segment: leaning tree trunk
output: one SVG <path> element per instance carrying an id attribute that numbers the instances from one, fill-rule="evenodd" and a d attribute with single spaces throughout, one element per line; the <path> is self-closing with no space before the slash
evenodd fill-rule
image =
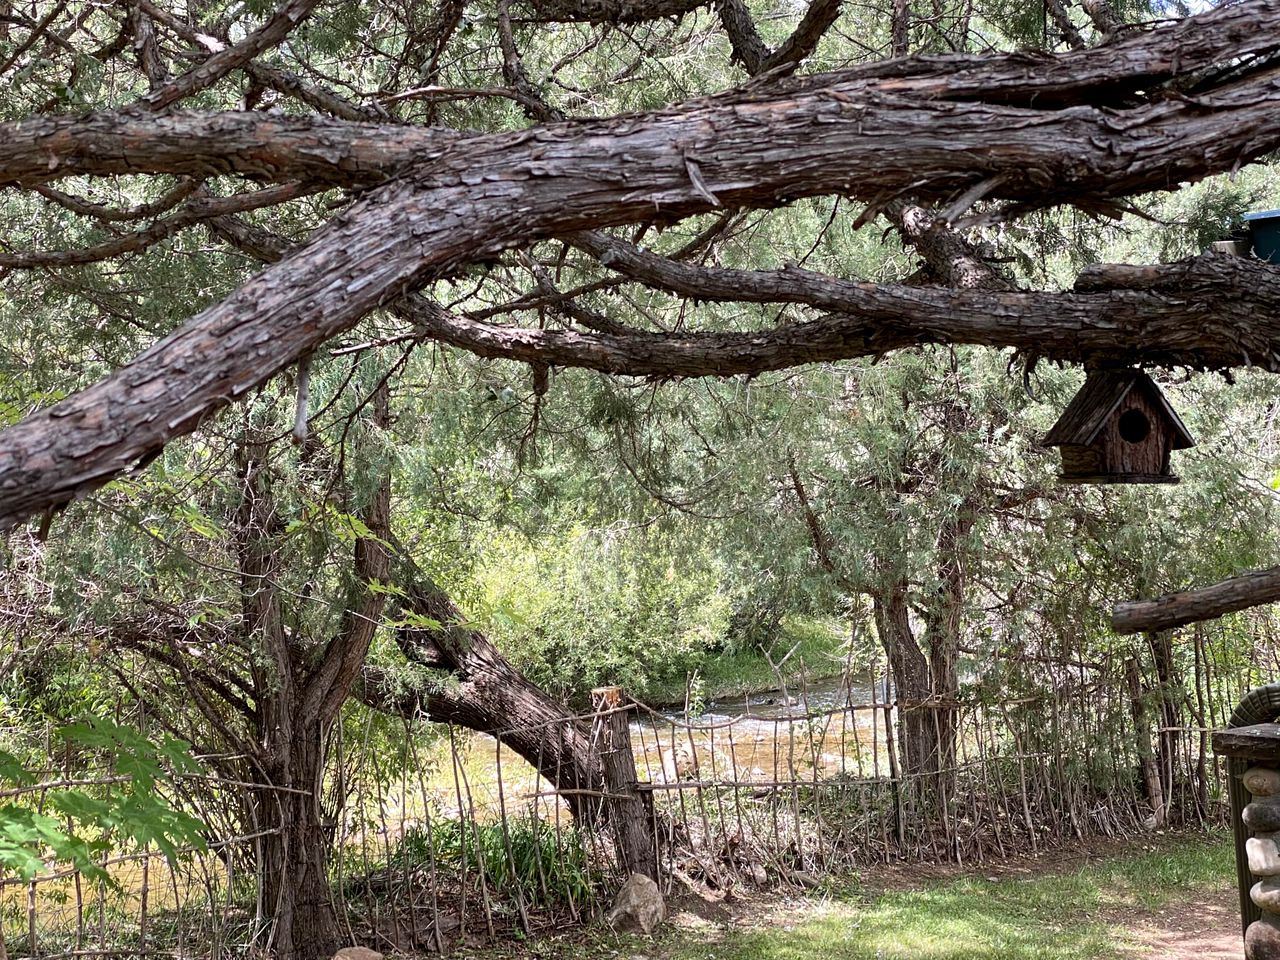
<path id="1" fill-rule="evenodd" d="M 458 626 L 466 620 L 447 596 L 403 555 L 401 587 L 407 591 L 407 604 L 414 613 L 443 625 L 443 629 L 400 629 L 397 639 L 407 659 L 419 665 L 449 671 L 457 682 L 427 691 L 406 690 L 379 667 L 366 666 L 354 694 L 373 708 L 409 718 L 422 717 L 435 722 L 449 723 L 491 735 L 523 758 L 557 789 L 576 818 L 590 821 L 595 806 L 592 794 L 599 794 L 604 784 L 603 766 L 591 745 L 589 728 L 517 670 L 481 632 Z"/>

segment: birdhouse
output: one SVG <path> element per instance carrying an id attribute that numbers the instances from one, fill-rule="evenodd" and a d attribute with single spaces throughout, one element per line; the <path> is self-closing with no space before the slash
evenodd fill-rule
<path id="1" fill-rule="evenodd" d="M 1143 372 L 1136 369 L 1091 370 L 1085 383 L 1041 444 L 1060 448 L 1062 461 L 1061 483 L 1177 483 L 1179 479 L 1170 472 L 1170 451 L 1194 446 L 1193 438 L 1154 382 Z"/>

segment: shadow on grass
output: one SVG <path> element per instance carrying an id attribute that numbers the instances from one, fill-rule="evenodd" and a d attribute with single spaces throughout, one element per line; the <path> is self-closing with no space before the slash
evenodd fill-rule
<path id="1" fill-rule="evenodd" d="M 993 880 L 971 877 L 938 884 L 921 890 L 895 891 L 873 896 L 853 890 L 829 900 L 808 904 L 783 925 L 729 933 L 716 944 L 682 942 L 670 953 L 675 960 L 952 960 L 1110 960 L 1124 956 L 1124 948 L 1132 943 L 1123 920 L 1175 903 L 1196 888 L 1227 882 L 1231 875 L 1230 849 L 1220 836 L 1206 842 L 1162 844 L 1136 856 L 1087 865 L 1075 872 Z"/>

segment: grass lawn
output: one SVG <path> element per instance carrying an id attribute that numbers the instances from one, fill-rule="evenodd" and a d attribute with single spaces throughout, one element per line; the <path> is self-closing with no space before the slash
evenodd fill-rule
<path id="1" fill-rule="evenodd" d="M 1177 928 L 1199 937 L 1208 923 L 1200 906 L 1209 900 L 1216 904 L 1215 922 L 1229 951 L 1236 950 L 1230 911 L 1233 859 L 1228 835 L 1166 837 L 1080 862 L 1078 853 L 1050 854 L 1026 863 L 990 867 L 960 876 L 920 879 L 921 872 L 902 866 L 880 873 L 870 868 L 863 878 L 800 897 L 762 897 L 721 907 L 712 921 L 706 911 L 678 912 L 656 940 L 616 935 L 601 928 L 575 936 L 524 944 L 520 955 L 544 958 L 702 960 L 1108 960 L 1202 956 L 1203 946 L 1174 951 L 1153 943 L 1144 935 L 1152 928 Z"/>

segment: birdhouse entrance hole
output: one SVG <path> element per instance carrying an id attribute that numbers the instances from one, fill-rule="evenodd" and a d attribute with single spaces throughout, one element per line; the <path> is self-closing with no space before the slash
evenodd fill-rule
<path id="1" fill-rule="evenodd" d="M 1146 440 L 1151 431 L 1150 421 L 1142 411 L 1135 408 L 1125 411 L 1118 420 L 1118 432 L 1123 440 L 1132 444 L 1136 444 Z"/>

